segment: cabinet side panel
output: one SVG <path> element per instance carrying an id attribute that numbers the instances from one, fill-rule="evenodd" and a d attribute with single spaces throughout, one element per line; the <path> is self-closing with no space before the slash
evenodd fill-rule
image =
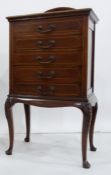
<path id="1" fill-rule="evenodd" d="M 87 95 L 87 63 L 88 49 L 88 16 L 84 16 L 83 19 L 83 24 L 82 39 L 83 50 L 82 53 L 82 97 L 86 97 Z"/>
<path id="2" fill-rule="evenodd" d="M 95 28 L 94 24 L 89 18 L 88 36 L 88 57 L 87 70 L 88 74 L 87 72 L 87 89 L 88 95 L 93 92 L 93 87 L 94 81 L 93 83 L 94 79 L 94 42 Z"/>
<path id="3" fill-rule="evenodd" d="M 9 35 L 10 33 L 9 38 L 9 92 L 10 94 L 13 93 L 13 46 L 14 48 L 13 43 L 13 22 L 10 22 L 9 27 Z"/>

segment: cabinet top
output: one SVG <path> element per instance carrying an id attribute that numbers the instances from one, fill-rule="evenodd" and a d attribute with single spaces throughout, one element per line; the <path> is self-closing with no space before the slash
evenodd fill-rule
<path id="1" fill-rule="evenodd" d="M 7 18 L 9 22 L 13 21 L 26 20 L 35 19 L 33 18 L 37 19 L 50 18 L 62 17 L 69 16 L 90 16 L 91 19 L 96 23 L 97 23 L 99 19 L 98 18 L 94 12 L 91 8 L 77 9 L 72 8 L 68 7 L 57 7 L 59 8 L 54 8 L 44 12 L 45 13 L 41 13 L 29 14 L 25 15 L 11 16 L 7 17 Z"/>

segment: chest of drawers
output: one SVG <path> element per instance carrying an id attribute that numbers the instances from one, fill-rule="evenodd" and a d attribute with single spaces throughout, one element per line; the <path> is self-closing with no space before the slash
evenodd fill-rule
<path id="1" fill-rule="evenodd" d="M 33 105 L 43 107 L 60 107 L 71 106 L 79 108 L 83 113 L 82 142 L 82 147 L 83 167 L 89 168 L 90 164 L 88 162 L 86 157 L 87 141 L 88 132 L 90 136 L 90 150 L 95 151 L 96 149 L 93 144 L 93 139 L 94 125 L 96 116 L 97 108 L 97 102 L 96 98 L 94 94 L 94 61 L 95 27 L 96 22 L 97 23 L 98 19 L 92 9 L 83 9 L 61 8 L 56 8 L 48 11 L 44 13 L 20 16 L 8 17 L 8 21 L 10 22 L 10 75 L 9 94 L 5 104 L 5 108 L 7 120 L 9 125 L 10 139 L 10 144 L 9 149 L 5 152 L 8 154 L 12 154 L 13 142 L 13 123 L 11 111 L 12 107 L 15 103 L 23 103 L 24 105 L 26 120 L 26 130 L 27 134 L 25 140 L 25 141 L 29 142 L 30 126 L 30 105 Z"/>

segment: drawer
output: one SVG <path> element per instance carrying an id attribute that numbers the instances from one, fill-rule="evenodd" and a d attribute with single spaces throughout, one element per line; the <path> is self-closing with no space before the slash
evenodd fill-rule
<path id="1" fill-rule="evenodd" d="M 55 52 L 48 52 L 42 53 L 44 52 L 29 51 L 31 52 L 26 51 L 18 53 L 14 53 L 13 60 L 13 64 L 16 65 L 30 65 L 34 66 L 34 65 L 42 67 L 50 67 L 48 66 L 52 67 L 61 66 L 62 63 L 62 66 L 72 66 L 70 67 L 77 65 L 81 65 L 82 63 L 82 50 L 74 50 L 76 51 L 62 52 L 59 51 Z"/>
<path id="2" fill-rule="evenodd" d="M 19 49 L 23 50 L 24 49 L 28 50 L 26 49 L 42 50 L 47 51 L 45 50 L 66 49 L 72 49 L 81 48 L 82 46 L 82 39 L 81 35 L 76 35 L 70 36 L 72 35 L 68 35 L 64 37 L 60 36 L 62 37 L 49 37 L 48 39 L 44 38 L 33 38 L 31 37 L 24 39 L 23 38 L 15 39 L 14 43 L 14 47 L 16 51 Z"/>
<path id="3" fill-rule="evenodd" d="M 31 84 L 43 83 L 59 83 L 57 84 L 62 83 L 60 84 L 66 83 L 70 83 L 81 82 L 81 66 L 79 66 L 77 67 L 72 69 L 66 68 L 42 68 L 30 67 L 32 68 L 22 67 L 24 68 L 15 67 L 13 73 L 14 71 L 14 82 L 27 83 L 33 83 Z"/>
<path id="4" fill-rule="evenodd" d="M 13 26 L 13 30 L 16 37 L 20 36 L 29 35 L 33 36 L 48 35 L 55 35 L 60 33 L 60 36 L 62 33 L 62 35 L 68 32 L 72 32 L 73 30 L 73 33 L 81 33 L 82 27 L 82 17 L 65 17 L 64 19 L 62 18 L 46 19 L 38 20 L 40 19 L 34 19 L 25 21 L 19 21 L 14 23 Z"/>
<path id="5" fill-rule="evenodd" d="M 16 95 L 17 93 L 17 95 L 36 96 L 43 97 L 43 98 L 48 96 L 51 97 L 72 97 L 70 98 L 80 96 L 81 92 L 81 89 L 79 84 L 69 85 L 70 84 L 65 84 L 61 85 L 57 84 L 44 85 L 44 84 L 33 85 L 27 84 L 29 85 L 23 84 L 16 84 L 15 82 L 13 91 L 12 93 Z"/>

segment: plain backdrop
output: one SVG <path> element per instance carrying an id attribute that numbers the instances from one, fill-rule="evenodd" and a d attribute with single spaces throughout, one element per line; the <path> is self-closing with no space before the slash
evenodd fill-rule
<path id="1" fill-rule="evenodd" d="M 111 1 L 109 0 L 66 0 L 9 0 L 11 1 L 5 0 L 0 0 L 0 133 L 8 133 L 7 123 L 5 118 L 4 109 L 4 105 L 8 92 L 8 88 L 9 79 L 8 81 L 9 71 L 9 34 L 8 30 L 9 30 L 8 22 L 6 19 L 7 16 L 9 16 L 43 12 L 51 8 L 54 8 L 59 6 L 63 6 L 76 8 L 93 8 L 100 20 L 96 27 L 96 39 L 95 62 L 95 93 L 98 99 L 99 104 L 99 108 L 96 125 L 95 131 L 104 132 L 111 132 L 111 108 L 110 97 L 111 83 L 110 79 L 111 71 L 111 7 Z M 80 132 L 81 130 L 82 118 L 82 114 L 78 109 L 74 108 L 62 108 L 50 109 L 34 107 L 31 107 L 32 120 L 31 121 L 31 131 L 34 133 L 39 133 L 74 132 Z M 25 119 L 24 115 L 23 106 L 17 103 L 14 108 L 14 113 L 15 133 L 25 133 Z"/>

